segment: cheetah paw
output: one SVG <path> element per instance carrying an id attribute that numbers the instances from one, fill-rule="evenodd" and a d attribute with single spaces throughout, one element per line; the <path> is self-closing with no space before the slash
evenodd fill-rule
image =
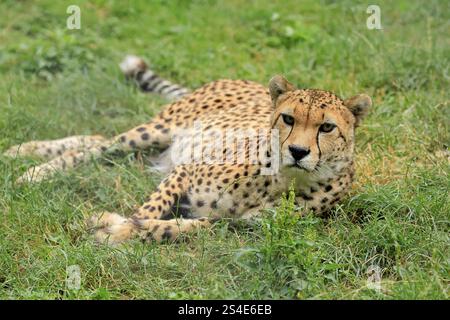
<path id="1" fill-rule="evenodd" d="M 20 144 L 11 147 L 4 152 L 3 151 L 3 156 L 14 158 L 19 157 L 25 156 L 29 154 L 32 154 L 35 150 L 35 148 L 25 144 Z"/>
<path id="2" fill-rule="evenodd" d="M 48 165 L 44 164 L 45 165 L 41 165 L 33 167 L 29 169 L 20 177 L 16 180 L 16 184 L 33 183 L 40 182 L 50 177 L 56 170 L 56 169 Z"/>
<path id="3" fill-rule="evenodd" d="M 120 244 L 126 240 L 131 239 L 135 232 L 135 227 L 133 223 L 128 219 L 121 216 L 115 213 L 104 212 L 100 214 L 90 217 L 87 222 L 88 227 L 93 230 L 93 234 L 94 240 L 98 243 L 102 243 L 107 244 L 113 246 Z"/>

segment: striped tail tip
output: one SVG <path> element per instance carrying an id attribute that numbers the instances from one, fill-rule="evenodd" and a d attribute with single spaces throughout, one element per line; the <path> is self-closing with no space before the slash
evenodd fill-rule
<path id="1" fill-rule="evenodd" d="M 144 61 L 143 59 L 133 55 L 128 55 L 120 62 L 119 66 L 122 72 L 127 76 L 131 76 L 135 74 L 139 71 L 143 71 L 147 69 L 147 65 Z"/>

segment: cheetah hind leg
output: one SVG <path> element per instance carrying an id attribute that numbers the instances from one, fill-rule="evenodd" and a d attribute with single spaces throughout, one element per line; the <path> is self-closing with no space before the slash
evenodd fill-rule
<path id="1" fill-rule="evenodd" d="M 132 239 L 138 237 L 147 242 L 155 242 L 160 243 L 164 241 L 172 242 L 178 239 L 180 235 L 191 233 L 201 228 L 210 227 L 213 221 L 207 218 L 189 219 L 174 219 L 166 220 L 125 218 L 115 213 L 105 212 L 99 215 L 91 217 L 88 221 L 88 225 L 94 233 L 94 238 L 97 242 L 115 246 Z"/>
<path id="2" fill-rule="evenodd" d="M 47 160 L 53 159 L 61 155 L 67 151 L 77 151 L 82 149 L 89 148 L 105 140 L 105 138 L 99 135 L 86 136 L 80 135 L 54 140 L 32 141 L 11 147 L 2 155 L 10 157 L 18 157 L 35 156 Z"/>

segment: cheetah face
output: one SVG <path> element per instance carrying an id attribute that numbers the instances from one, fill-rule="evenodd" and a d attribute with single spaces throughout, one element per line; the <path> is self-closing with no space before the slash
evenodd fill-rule
<path id="1" fill-rule="evenodd" d="M 332 93 L 326 91 L 313 89 L 299 90 L 281 76 L 276 76 L 271 80 L 269 87 L 274 108 L 272 119 L 272 128 L 279 129 L 281 166 L 294 168 L 308 172 L 315 172 L 321 170 L 329 171 L 330 170 L 337 171 L 351 162 L 353 156 L 354 140 L 354 130 L 365 115 L 371 105 L 371 99 L 366 95 L 359 95 L 344 101 Z"/>

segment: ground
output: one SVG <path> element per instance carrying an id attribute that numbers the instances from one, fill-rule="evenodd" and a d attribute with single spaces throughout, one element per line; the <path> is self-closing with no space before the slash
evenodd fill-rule
<path id="1" fill-rule="evenodd" d="M 7 1 L 0 3 L 0 150 L 24 141 L 57 138 L 74 134 L 101 134 L 112 136 L 147 120 L 161 108 L 164 99 L 141 93 L 124 81 L 117 64 L 127 52 L 146 57 L 160 74 L 192 88 L 219 78 L 241 78 L 267 83 L 271 76 L 280 73 L 299 86 L 326 89 L 345 97 L 364 92 L 373 97 L 374 108 L 357 133 L 357 180 L 349 197 L 326 220 L 310 216 L 300 218 L 291 216 L 292 204 L 287 199 L 281 208 L 267 213 L 261 226 L 251 228 L 220 223 L 211 231 L 203 230 L 191 237 L 197 240 L 171 244 L 142 244 L 138 240 L 123 248 L 98 247 L 86 233 L 84 220 L 94 212 L 105 210 L 129 213 L 154 189 L 161 176 L 149 170 L 140 154 L 101 160 L 42 184 L 17 186 L 13 182 L 35 159 L 11 160 L 0 156 L 0 298 L 90 299 L 177 298 L 422 299 L 449 298 L 449 139 L 449 9 L 445 1 L 380 1 L 382 30 L 367 30 L 367 3 L 347 1 L 254 1 L 135 1 L 130 8 L 126 2 L 98 1 Z M 81 7 L 81 30 L 66 30 L 67 7 L 73 3 Z M 67 271 L 79 267 L 81 283 L 79 289 L 66 285 Z M 378 270 L 382 281 L 374 282 Z"/>

